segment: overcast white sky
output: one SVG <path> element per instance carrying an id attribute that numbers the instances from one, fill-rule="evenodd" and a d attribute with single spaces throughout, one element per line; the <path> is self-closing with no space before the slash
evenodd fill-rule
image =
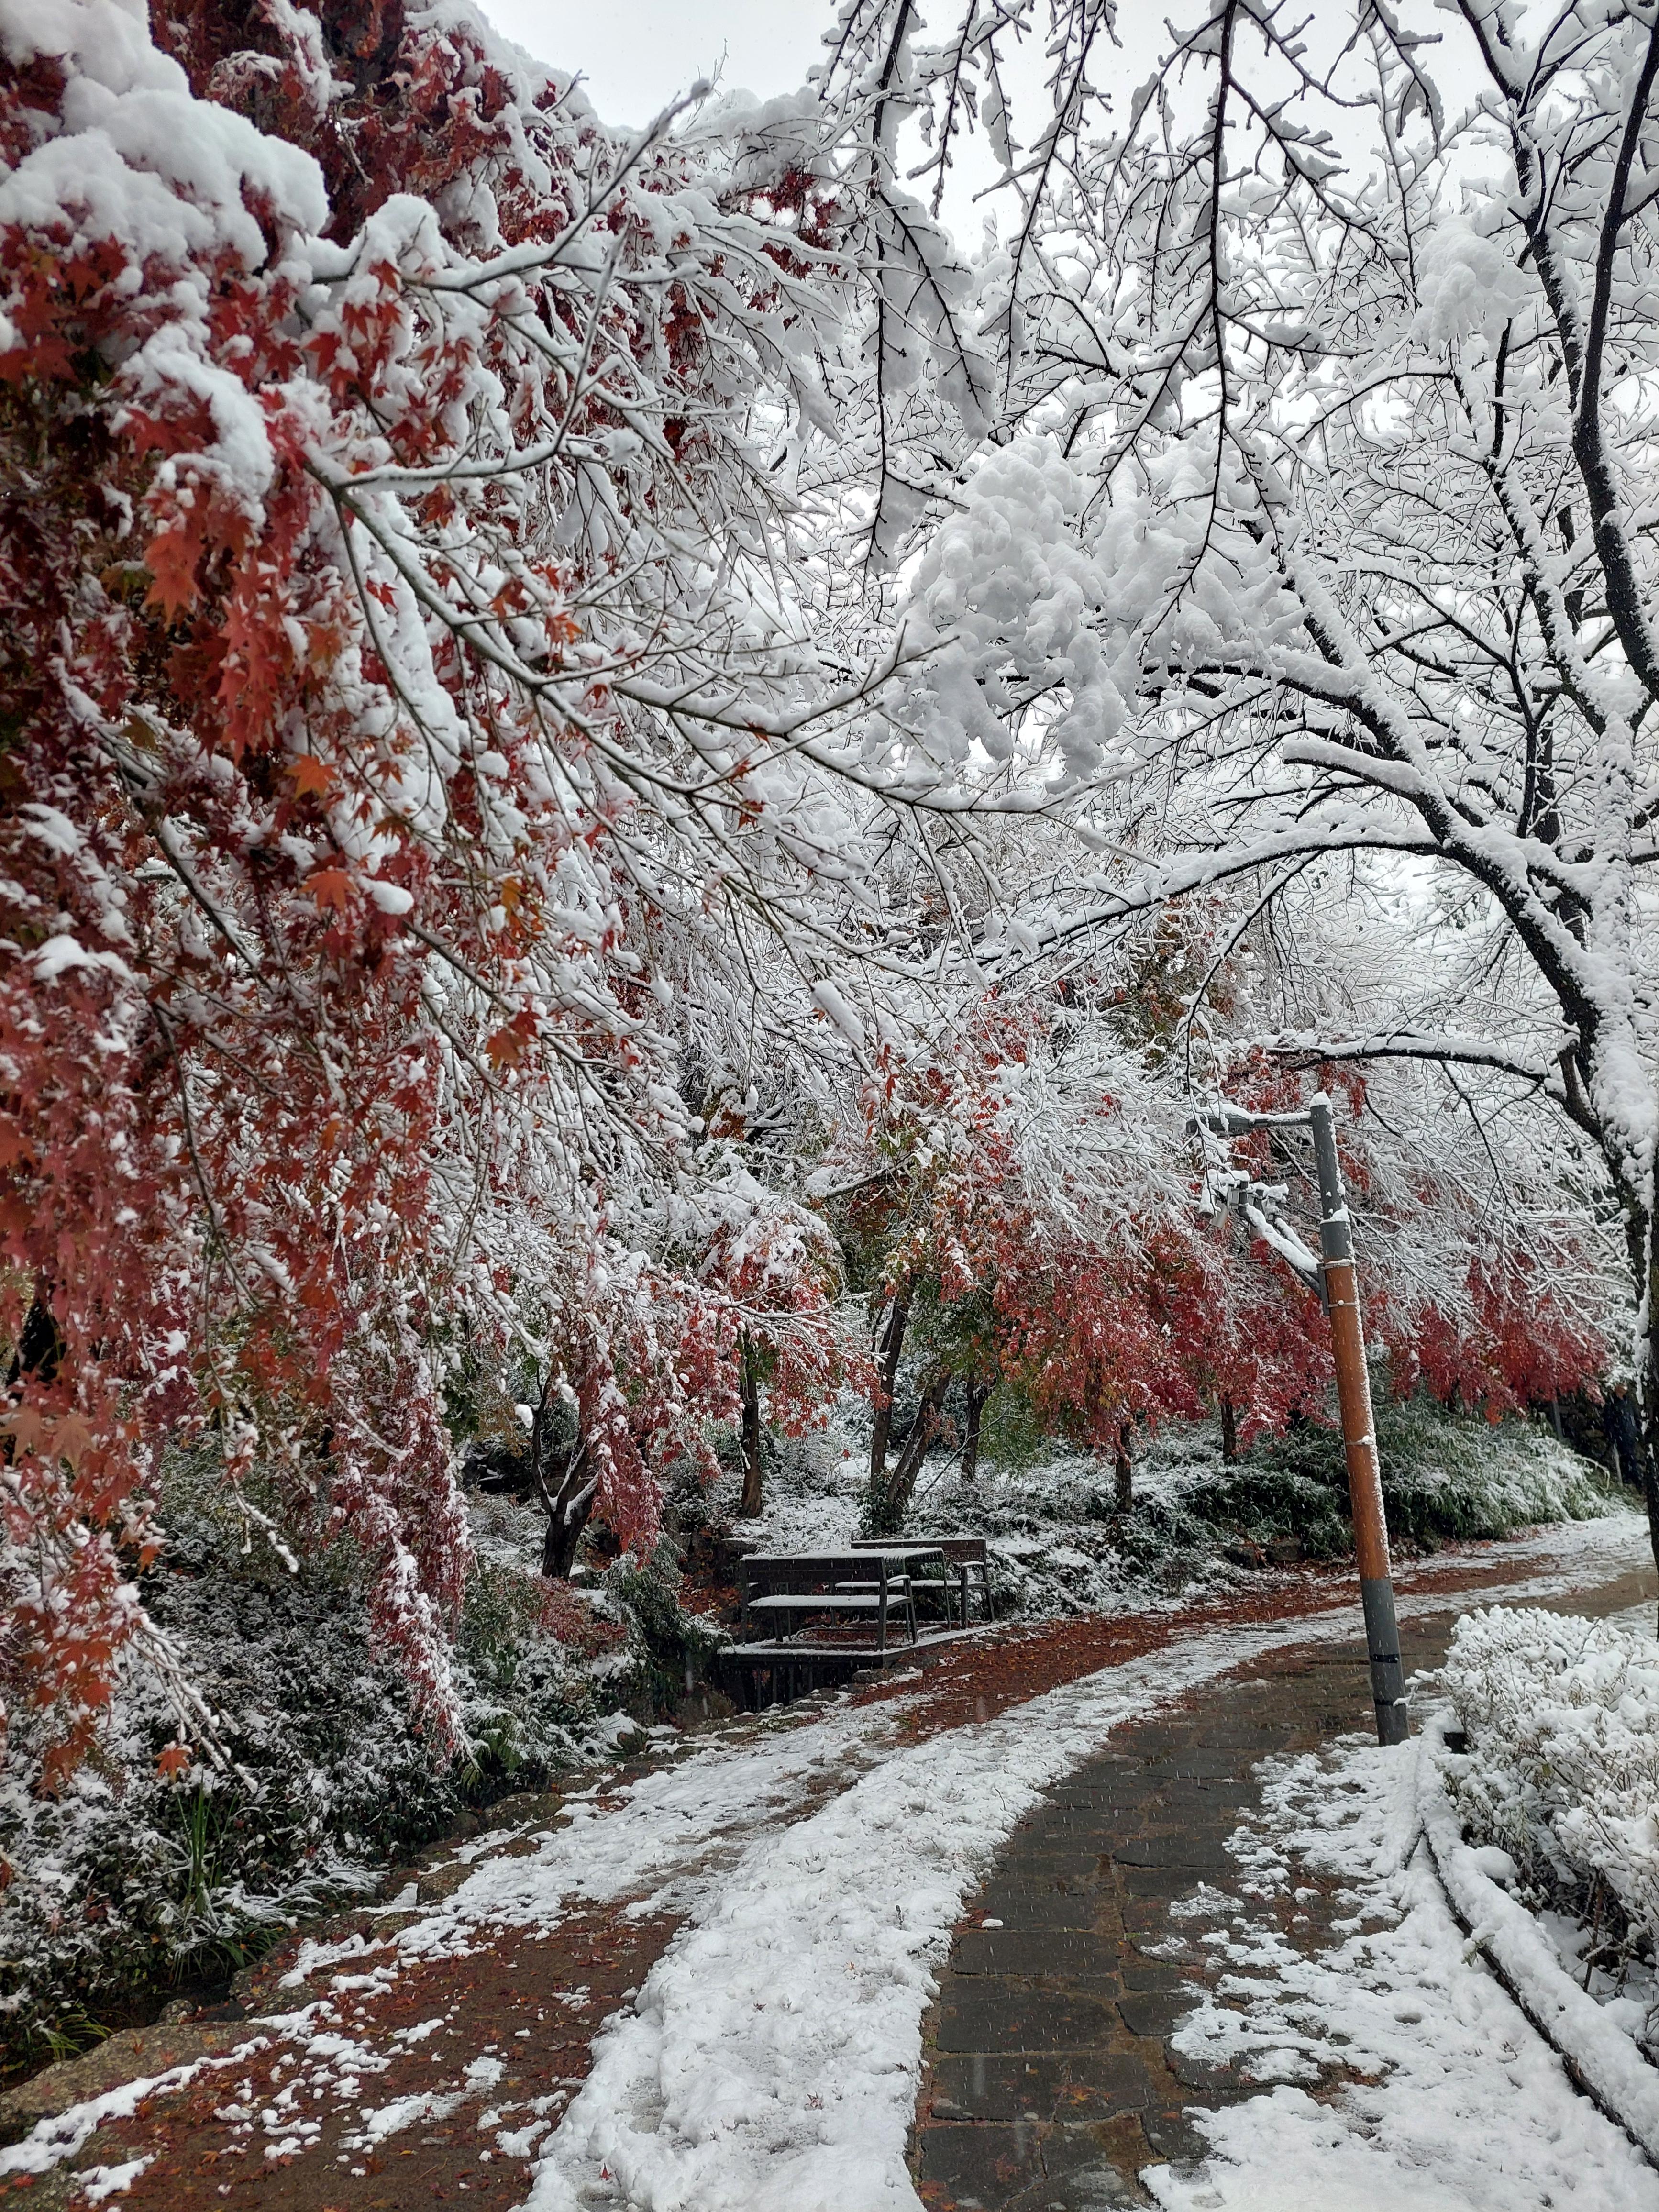
<path id="1" fill-rule="evenodd" d="M 720 73 L 724 88 L 766 96 L 795 89 L 822 52 L 822 37 L 835 18 L 836 0 L 474 0 L 499 30 L 536 58 L 556 69 L 580 70 L 599 118 L 613 126 L 641 126 L 699 78 Z M 1206 0 L 1142 1 L 1120 9 L 1115 52 L 1105 62 L 1101 84 L 1126 94 L 1151 70 L 1161 43 L 1166 11 L 1188 20 L 1202 14 Z M 994 178 L 988 155 L 981 143 L 961 149 L 945 213 L 961 235 L 975 231 L 981 216 L 972 193 Z M 1445 42 L 1438 68 L 1449 105 L 1455 106 L 1463 83 L 1454 58 L 1462 28 L 1428 0 L 1406 0 L 1405 11 L 1414 27 Z M 1042 106 L 1041 41 L 1030 44 L 1023 55 L 1004 55 L 1006 76 L 1019 118 L 1030 105 Z M 1321 0 L 1314 0 L 1308 16 L 1315 32 L 1346 34 L 1347 9 L 1328 4 L 1320 21 Z M 1340 144 L 1346 141 L 1343 114 L 1322 112 L 1314 119 L 1334 127 Z M 1365 126 L 1351 125 L 1359 139 L 1347 149 L 1364 160 Z"/>
<path id="2" fill-rule="evenodd" d="M 550 67 L 583 72 L 596 111 L 610 125 L 641 125 L 700 76 L 712 76 L 724 60 L 723 84 L 767 96 L 799 86 L 833 15 L 831 0 L 483 0 L 483 10 L 499 30 Z"/>

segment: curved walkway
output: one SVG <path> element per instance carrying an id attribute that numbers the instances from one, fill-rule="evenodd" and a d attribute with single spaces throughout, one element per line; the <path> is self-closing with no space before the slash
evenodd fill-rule
<path id="1" fill-rule="evenodd" d="M 1092 2212 L 1154 2202 L 1138 2178 L 1147 2166 L 1196 2161 L 1206 2148 L 1193 2115 L 1262 2094 L 1262 2081 L 1185 2057 L 1170 2039 L 1207 1966 L 1198 1930 L 1251 1887 L 1227 1839 L 1261 1807 L 1257 1764 L 1271 1755 L 1310 1751 L 1370 1725 L 1362 1647 L 1327 1642 L 1279 1651 L 1158 1713 L 1120 1727 L 1108 1752 L 1078 1770 L 1020 1825 L 958 1929 L 926 2032 L 927 2064 L 910 2159 L 920 2196 L 931 2212 Z M 1290 1942 L 1307 1954 L 1332 1945 L 1349 1898 L 1316 1876 L 1305 1879 L 1282 1918 Z M 1647 1571 L 1549 1602 L 1562 1610 L 1602 1616 L 1654 1598 L 1655 1576 Z M 1463 1601 L 1408 1620 L 1408 1663 L 1421 1668 L 1440 1664 Z M 1342 2079 L 1337 2061 L 1323 2087 Z"/>
<path id="2" fill-rule="evenodd" d="M 916 2212 L 906 2137 L 933 2205 L 1103 2205 L 1135 2199 L 1137 2166 L 1182 2151 L 1183 2105 L 1239 2091 L 1170 2062 L 1173 1961 L 1147 1955 L 1173 1902 L 1213 1864 L 1262 1752 L 1349 1730 L 1361 1719 L 1364 1671 L 1341 1643 L 1358 1604 L 1352 1577 L 1278 1576 L 1200 1606 L 1003 1629 L 934 1668 L 744 1722 L 565 1796 L 495 1808 L 497 1827 L 396 1877 L 385 1904 L 287 1945 L 253 1975 L 240 2020 L 210 2016 L 122 2036 L 1 2101 L 0 2197 L 47 2209 L 112 2201 L 154 2212 L 365 2212 L 471 2199 L 549 2212 Z M 1418 1563 L 1402 1576 L 1402 1613 L 1421 1658 L 1424 1619 L 1489 1596 L 1544 1598 L 1609 1583 L 1645 1548 L 1645 1525 L 1628 1516 Z M 934 2010 L 935 1962 L 993 1856 L 1000 1887 L 980 1901 Z M 925 2014 L 932 2025 L 936 2076 L 912 2136 Z"/>

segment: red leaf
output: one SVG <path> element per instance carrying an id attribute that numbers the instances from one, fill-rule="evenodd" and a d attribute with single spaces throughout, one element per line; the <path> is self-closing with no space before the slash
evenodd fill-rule
<path id="1" fill-rule="evenodd" d="M 193 606 L 198 598 L 195 571 L 200 548 L 200 526 L 188 526 L 175 521 L 150 538 L 144 558 L 153 580 L 147 599 L 159 607 L 170 623 Z"/>
<path id="2" fill-rule="evenodd" d="M 331 908 L 342 915 L 349 912 L 354 891 L 352 878 L 345 871 L 337 868 L 325 868 L 314 872 L 303 886 L 320 908 Z"/>
<path id="3" fill-rule="evenodd" d="M 299 797 L 311 794 L 325 795 L 335 782 L 336 772 L 332 765 L 310 754 L 306 754 L 289 763 L 289 771 Z"/>
<path id="4" fill-rule="evenodd" d="M 485 1049 L 491 1066 L 495 1068 L 518 1066 L 523 1060 L 537 1033 L 536 1016 L 527 1009 L 521 1009 L 510 1022 L 496 1030 L 487 1040 Z"/>

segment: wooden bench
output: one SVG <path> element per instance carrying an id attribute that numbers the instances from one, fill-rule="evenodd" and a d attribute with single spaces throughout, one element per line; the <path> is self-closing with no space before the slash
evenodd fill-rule
<path id="1" fill-rule="evenodd" d="M 874 1618 L 878 1652 L 886 1652 L 889 1626 L 902 1621 L 912 1646 L 919 1640 L 915 1589 L 941 1580 L 945 1573 L 943 1555 L 935 1545 L 873 1544 L 859 1550 L 781 1554 L 750 1553 L 738 1563 L 744 1632 L 750 1614 L 793 1621 L 817 1616 L 853 1620 Z M 938 1568 L 938 1574 L 918 1577 L 911 1571 L 917 1567 Z"/>
<path id="2" fill-rule="evenodd" d="M 955 1586 L 958 1624 L 965 1629 L 969 1622 L 970 1593 L 978 1595 L 983 1621 L 994 1620 L 994 1608 L 988 1575 L 988 1560 L 986 1540 L 979 1536 L 921 1536 L 911 1540 L 943 1556 L 950 1583 Z M 854 1550 L 889 1548 L 880 1539 L 854 1539 Z M 951 1610 L 947 1595 L 947 1619 Z"/>

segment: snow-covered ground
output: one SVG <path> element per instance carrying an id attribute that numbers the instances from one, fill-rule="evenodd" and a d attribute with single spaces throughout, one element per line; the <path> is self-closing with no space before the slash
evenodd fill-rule
<path id="1" fill-rule="evenodd" d="M 777 1759 L 846 1762 L 850 1785 L 823 1804 L 738 1843 L 712 1881 L 695 1857 L 653 1901 L 672 1902 L 689 1919 L 626 2013 L 603 2036 L 593 2072 L 552 2140 L 538 2176 L 531 2212 L 560 2212 L 609 2199 L 646 2212 L 921 2212 L 903 2158 L 921 2063 L 922 2020 L 952 1928 L 1003 1841 L 1045 1789 L 1102 1747 L 1118 1723 L 1176 1699 L 1191 1687 L 1283 1645 L 1352 1632 L 1348 1607 L 1251 1631 L 1176 1636 L 1164 1650 L 1066 1685 L 988 1722 L 895 1750 L 882 1709 L 842 1710 L 730 1765 L 684 1767 L 611 1820 L 612 1849 L 650 1851 L 678 1818 L 695 1831 L 708 1783 L 716 1803 L 778 1789 Z M 1514 1593 L 1542 1598 L 1642 1559 L 1645 1527 L 1624 1516 L 1553 1533 L 1527 1547 L 1539 1570 Z M 1405 1591 L 1404 1618 L 1446 1601 Z M 1659 2191 L 1629 2201 L 1659 2212 Z"/>
<path id="2" fill-rule="evenodd" d="M 1044 1790 L 1103 1746 L 1116 1725 L 1279 1647 L 1352 1633 L 1351 1603 L 1268 1626 L 1206 1633 L 1176 1629 L 1163 1649 L 1057 1688 L 986 1722 L 907 1743 L 902 1698 L 860 1705 L 841 1698 L 810 1721 L 790 1716 L 699 1747 L 623 1790 L 597 1788 L 525 1856 L 500 1856 L 488 1835 L 465 1847 L 472 1870 L 447 1899 L 368 1950 L 360 1938 L 301 1960 L 286 2032 L 307 2047 L 308 2079 L 328 2064 L 353 2075 L 358 2058 L 338 2034 L 329 1990 L 406 1959 L 466 1954 L 501 1927 L 550 1925 L 576 1900 L 623 1901 L 637 1912 L 673 1911 L 683 1923 L 634 2000 L 600 2034 L 593 2070 L 553 2132 L 553 2116 L 491 2111 L 483 2117 L 505 2137 L 532 2126 L 545 2142 L 530 2203 L 536 2212 L 608 2203 L 665 2212 L 920 2212 L 903 2157 L 919 2075 L 923 2018 L 951 1930 L 1002 1842 Z M 1515 1596 L 1540 1597 L 1608 1578 L 1641 1559 L 1644 1524 L 1624 1516 L 1549 1532 L 1512 1547 Z M 0 2157 L 0 2172 L 46 2165 L 76 2130 L 71 2118 Z M 1659 2212 L 1659 2192 L 1607 2154 L 1606 2172 L 1627 2191 L 1599 2201 Z M 1364 2146 L 1364 2129 L 1321 2118 L 1339 2179 Z M 1414 1595 L 1403 1577 L 1402 1615 L 1446 1604 L 1443 1595 Z M 381 2117 L 366 2095 L 362 2123 L 371 2136 Z M 1450 2010 L 1487 2002 L 1450 1993 Z M 1449 1972 L 1444 1947 L 1423 1954 Z"/>

